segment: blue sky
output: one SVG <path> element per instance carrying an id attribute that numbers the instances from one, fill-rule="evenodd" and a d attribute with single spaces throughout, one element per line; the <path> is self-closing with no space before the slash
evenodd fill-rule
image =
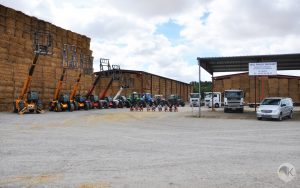
<path id="1" fill-rule="evenodd" d="M 158 24 L 157 27 L 155 34 L 161 34 L 168 38 L 173 44 L 175 44 L 181 40 L 182 40 L 181 36 L 180 35 L 180 31 L 181 31 L 183 27 L 178 24 L 175 23 L 174 20 L 170 20 L 167 22 L 162 24 Z"/>

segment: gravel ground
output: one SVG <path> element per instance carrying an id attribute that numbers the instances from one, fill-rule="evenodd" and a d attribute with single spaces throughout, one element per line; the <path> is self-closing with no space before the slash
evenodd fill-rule
<path id="1" fill-rule="evenodd" d="M 94 187 L 300 187 L 300 177 L 299 172 L 294 179 L 287 183 L 278 179 L 277 170 L 280 164 L 287 162 L 293 164 L 296 170 L 300 171 L 300 131 L 299 114 L 295 114 L 295 119 L 281 121 L 257 121 L 251 112 L 245 119 L 241 114 L 226 114 L 219 112 L 209 112 L 203 108 L 204 118 L 194 118 L 190 107 L 179 108 L 179 112 L 131 112 L 127 109 L 114 109 L 56 113 L 51 111 L 44 114 L 26 114 L 22 116 L 10 113 L 0 113 L 0 187 L 79 187 L 83 188 Z"/>

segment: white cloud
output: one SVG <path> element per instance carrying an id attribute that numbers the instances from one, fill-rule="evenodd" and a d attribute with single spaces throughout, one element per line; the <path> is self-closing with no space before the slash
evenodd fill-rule
<path id="1" fill-rule="evenodd" d="M 198 68 L 196 62 L 197 56 L 210 56 L 221 55 L 225 56 L 257 54 L 290 53 L 297 53 L 300 48 L 300 10 L 300 2 L 296 0 L 276 0 L 272 1 L 264 0 L 260 1 L 246 0 L 242 1 L 238 0 L 151 0 L 113 0 L 109 1 L 101 0 L 90 0 L 86 1 L 76 0 L 34 0 L 30 1 L 20 0 L 16 3 L 8 0 L 0 0 L 1 4 L 20 10 L 30 15 L 38 17 L 59 26 L 91 37 L 91 47 L 93 51 L 95 70 L 99 70 L 99 57 L 110 58 L 112 64 L 120 64 L 122 68 L 140 70 L 188 82 L 194 80 L 198 80 Z M 175 44 L 165 36 L 155 32 L 158 26 L 172 20 L 183 28 L 180 33 L 181 39 Z M 205 13 L 209 13 L 208 19 L 204 21 L 200 19 Z M 209 80 L 211 76 L 204 72 L 203 79 Z"/>

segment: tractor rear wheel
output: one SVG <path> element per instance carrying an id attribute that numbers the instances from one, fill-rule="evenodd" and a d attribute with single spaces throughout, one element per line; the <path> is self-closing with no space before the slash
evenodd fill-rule
<path id="1" fill-rule="evenodd" d="M 74 107 L 75 108 L 73 103 L 68 103 L 68 109 L 70 112 L 74 111 Z"/>
<path id="2" fill-rule="evenodd" d="M 18 110 L 16 106 L 16 102 L 13 102 L 13 112 L 16 113 L 18 112 Z"/>
<path id="3" fill-rule="evenodd" d="M 56 112 L 61 112 L 62 110 L 60 103 L 57 103 L 55 109 Z"/>
<path id="4" fill-rule="evenodd" d="M 100 109 L 101 109 L 101 104 L 98 100 L 97 105 L 98 105 L 97 108 Z"/>
<path id="5" fill-rule="evenodd" d="M 18 106 L 19 107 L 18 112 L 22 111 L 24 107 L 25 106 L 24 101 L 20 100 L 22 101 L 19 101 Z"/>
<path id="6" fill-rule="evenodd" d="M 77 110 L 78 110 L 78 104 L 75 100 L 74 102 L 74 109 Z"/>
<path id="7" fill-rule="evenodd" d="M 84 102 L 84 110 L 89 110 L 89 104 L 86 102 Z"/>

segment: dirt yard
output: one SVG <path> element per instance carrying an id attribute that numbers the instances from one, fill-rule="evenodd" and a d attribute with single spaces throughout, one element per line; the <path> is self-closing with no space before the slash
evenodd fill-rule
<path id="1" fill-rule="evenodd" d="M 203 108 L 203 118 L 194 118 L 190 107 L 179 108 L 179 113 L 171 112 L 131 112 L 127 109 L 113 109 L 55 113 L 56 112 L 48 112 L 44 114 L 28 114 L 21 116 L 10 113 L 0 113 L 0 187 L 79 187 L 83 188 L 100 187 L 215 187 L 299 187 L 300 183 L 299 173 L 292 181 L 285 183 L 278 178 L 277 170 L 280 165 L 287 162 L 293 164 L 296 170 L 300 171 L 300 131 L 299 114 L 295 114 L 295 119 L 281 121 L 258 121 L 252 113 L 242 115 L 233 113 L 224 115 L 221 111 L 217 112 L 209 112 Z"/>

